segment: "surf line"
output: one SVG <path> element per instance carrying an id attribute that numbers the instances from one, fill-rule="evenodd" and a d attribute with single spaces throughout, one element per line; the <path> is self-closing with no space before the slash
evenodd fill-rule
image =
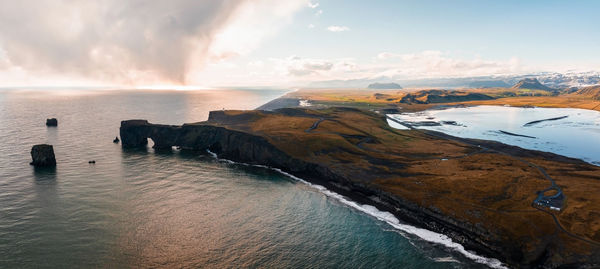
<path id="1" fill-rule="evenodd" d="M 463 255 L 472 261 L 483 264 L 496 269 L 509 269 L 495 258 L 488 258 L 466 250 L 461 244 L 455 242 L 448 236 L 425 229 L 401 223 L 392 213 L 385 211 L 380 211 L 374 206 L 363 204 L 359 204 L 349 199 L 344 196 L 329 190 L 323 186 L 311 183 L 301 178 L 295 176 L 280 169 L 263 165 L 256 165 L 238 162 L 226 159 L 219 158 L 217 154 L 207 149 L 207 153 L 217 160 L 232 164 L 240 164 L 246 166 L 250 166 L 263 168 L 278 172 L 283 175 L 309 186 L 347 206 L 364 213 L 380 221 L 384 222 L 398 230 L 412 234 L 428 242 L 435 243 L 451 249 Z"/>

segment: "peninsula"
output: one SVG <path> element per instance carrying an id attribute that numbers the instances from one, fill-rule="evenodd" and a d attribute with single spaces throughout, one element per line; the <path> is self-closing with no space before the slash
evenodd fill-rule
<path id="1" fill-rule="evenodd" d="M 369 110 L 364 107 L 386 108 L 386 104 L 382 105 L 352 101 L 348 107 L 324 107 L 320 109 L 282 108 L 271 111 L 212 111 L 207 121 L 178 126 L 153 124 L 143 120 L 130 120 L 121 122 L 120 133 L 123 148 L 146 147 L 149 138 L 153 140 L 155 149 L 169 149 L 173 147 L 202 152 L 209 150 L 223 158 L 245 163 L 270 166 L 325 187 L 361 203 L 368 204 L 392 213 L 402 221 L 447 235 L 470 250 L 489 257 L 497 258 L 510 266 L 521 267 L 600 266 L 600 210 L 600 198 L 594 194 L 600 192 L 600 168 L 579 160 L 550 153 L 528 150 L 491 141 L 456 138 L 442 133 L 416 129 L 400 130 L 389 127 L 384 113 Z M 413 104 L 420 107 L 430 104 Z"/>

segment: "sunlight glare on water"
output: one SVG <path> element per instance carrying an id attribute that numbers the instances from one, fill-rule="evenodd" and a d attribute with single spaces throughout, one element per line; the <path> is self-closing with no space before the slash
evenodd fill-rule
<path id="1" fill-rule="evenodd" d="M 207 120 L 209 110 L 232 109 L 253 109 L 285 93 L 279 90 L 139 91 L 97 91 L 85 93 L 55 94 L 30 91 L 0 91 L 0 239 L 0 268 L 179 267 L 191 268 L 204 267 L 290 267 L 444 268 L 485 267 L 467 259 L 462 255 L 435 244 L 423 241 L 325 195 L 306 185 L 270 170 L 220 162 L 209 156 L 192 152 L 154 152 L 151 148 L 140 150 L 124 150 L 111 140 L 117 135 L 121 120 L 139 118 L 155 123 L 178 124 Z M 35 169 L 29 165 L 31 145 L 41 143 L 53 144 L 58 164 L 55 169 Z M 58 118 L 58 128 L 45 127 L 45 118 Z"/>

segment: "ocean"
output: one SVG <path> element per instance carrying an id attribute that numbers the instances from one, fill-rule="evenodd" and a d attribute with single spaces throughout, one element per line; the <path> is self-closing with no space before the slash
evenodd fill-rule
<path id="1" fill-rule="evenodd" d="M 157 267 L 182 268 L 487 268 L 454 243 L 450 245 L 443 236 L 400 223 L 391 216 L 367 206 L 359 205 L 320 188 L 265 167 L 256 167 L 220 160 L 204 152 L 156 152 L 152 149 L 125 150 L 112 142 L 118 131 L 121 119 L 146 119 L 153 123 L 172 124 L 205 121 L 210 110 L 231 109 L 253 109 L 284 94 L 287 90 L 243 89 L 186 91 L 130 90 L 21 90 L 0 90 L 0 268 L 142 268 Z M 37 169 L 29 165 L 31 146 L 43 143 L 53 144 L 58 164 L 55 169 Z M 45 127 L 45 118 L 58 118 L 58 127 Z"/>

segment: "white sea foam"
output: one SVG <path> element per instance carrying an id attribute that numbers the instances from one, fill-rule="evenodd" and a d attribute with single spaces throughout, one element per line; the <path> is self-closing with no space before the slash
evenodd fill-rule
<path id="1" fill-rule="evenodd" d="M 434 258 L 433 260 L 437 262 L 447 262 L 460 263 L 460 262 L 452 257 L 442 257 L 438 258 Z"/>
<path id="2" fill-rule="evenodd" d="M 278 172 L 286 176 L 303 183 L 340 202 L 343 204 L 362 212 L 388 224 L 398 230 L 412 234 L 426 241 L 441 245 L 451 249 L 478 263 L 484 264 L 492 268 L 508 268 L 497 259 L 484 257 L 467 250 L 460 244 L 453 241 L 452 239 L 445 235 L 417 227 L 401 223 L 392 213 L 385 211 L 380 211 L 374 206 L 363 204 L 359 204 L 337 193 L 331 191 L 323 186 L 311 183 L 301 178 L 297 177 L 278 168 L 269 167 L 264 165 L 253 165 L 236 162 L 230 160 L 218 158 L 217 154 L 207 150 L 208 153 L 220 161 L 239 164 L 247 166 L 252 166 L 270 169 Z"/>
<path id="3" fill-rule="evenodd" d="M 218 158 L 217 154 L 207 149 L 206 151 L 213 157 L 217 159 L 218 159 Z"/>

